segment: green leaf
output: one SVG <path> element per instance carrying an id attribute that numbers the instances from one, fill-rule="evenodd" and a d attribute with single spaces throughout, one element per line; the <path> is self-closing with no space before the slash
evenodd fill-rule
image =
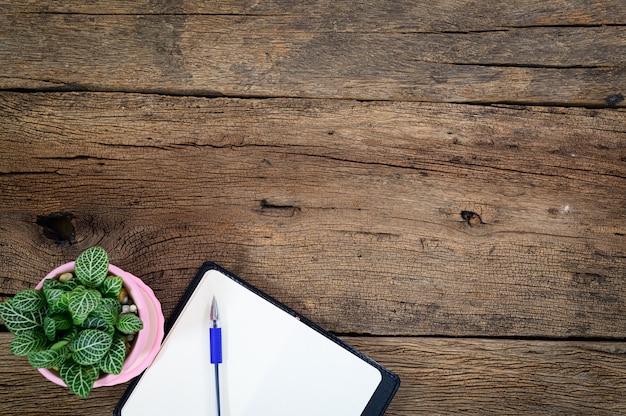
<path id="1" fill-rule="evenodd" d="M 92 365 L 98 363 L 104 356 L 110 348 L 113 340 L 113 336 L 104 331 L 93 329 L 86 329 L 78 333 L 80 334 L 71 342 L 70 347 L 74 361 L 83 365 Z"/>
<path id="2" fill-rule="evenodd" d="M 72 317 L 65 313 L 60 313 L 62 314 L 56 314 L 51 316 L 55 323 L 55 328 L 58 330 L 66 330 L 70 329 L 73 325 L 73 322 Z"/>
<path id="3" fill-rule="evenodd" d="M 101 359 L 99 366 L 102 371 L 111 374 L 120 374 L 126 357 L 126 344 L 123 337 L 116 333 L 111 347 L 107 354 Z"/>
<path id="4" fill-rule="evenodd" d="M 97 329 L 112 334 L 116 331 L 114 325 L 108 322 L 102 318 L 92 314 L 80 325 L 84 328 L 89 329 Z"/>
<path id="5" fill-rule="evenodd" d="M 109 264 L 107 252 L 102 247 L 94 246 L 82 252 L 75 261 L 75 270 L 76 278 L 85 286 L 93 288 L 98 286 L 107 278 Z"/>
<path id="6" fill-rule="evenodd" d="M 12 300 L 12 304 L 14 308 L 24 312 L 31 312 L 36 311 L 45 307 L 46 305 L 46 300 L 42 292 L 38 290 L 32 289 L 28 289 L 18 293 L 14 296 Z"/>
<path id="7" fill-rule="evenodd" d="M 59 367 L 59 374 L 61 378 L 73 393 L 82 398 L 87 398 L 92 390 L 95 381 L 99 375 L 99 369 L 95 366 L 83 366 L 71 360 L 68 360 Z"/>
<path id="8" fill-rule="evenodd" d="M 121 332 L 125 334 L 131 334 L 137 332 L 143 328 L 143 323 L 137 315 L 130 313 L 124 314 L 120 316 L 116 325 L 117 329 Z"/>
<path id="9" fill-rule="evenodd" d="M 81 286 L 79 286 L 70 294 L 68 308 L 73 320 L 74 324 L 79 325 L 88 317 L 90 313 L 94 311 L 100 303 L 101 295 L 97 290 L 87 289 Z"/>
<path id="10" fill-rule="evenodd" d="M 44 289 L 43 292 L 44 295 L 48 304 L 52 309 L 56 311 L 58 309 L 56 305 L 66 292 L 61 289 L 57 288 L 50 288 L 48 289 Z"/>
<path id="11" fill-rule="evenodd" d="M 42 290 L 44 293 L 48 290 L 51 289 L 56 288 L 62 284 L 61 282 L 56 279 L 52 278 L 47 278 L 49 279 L 45 279 L 43 283 Z"/>
<path id="12" fill-rule="evenodd" d="M 59 337 L 59 341 L 64 341 L 71 342 L 75 339 L 79 332 L 79 328 L 74 326 L 73 325 L 70 329 Z"/>
<path id="13" fill-rule="evenodd" d="M 44 319 L 43 323 L 43 327 L 44 333 L 48 339 L 49 341 L 53 341 L 55 339 L 56 333 L 56 324 L 54 318 L 47 316 Z"/>
<path id="14" fill-rule="evenodd" d="M 58 289 L 67 292 L 71 291 L 80 284 L 76 279 L 72 279 L 64 283 L 60 282 L 57 278 L 50 278 L 45 280 L 41 291 L 45 292 L 51 289 Z"/>
<path id="15" fill-rule="evenodd" d="M 112 314 L 114 314 L 117 320 L 117 316 L 121 313 L 122 309 L 122 305 L 117 299 L 107 298 L 103 298 L 101 303 L 104 305 L 108 307 Z"/>
<path id="16" fill-rule="evenodd" d="M 14 309 L 10 304 L 10 300 L 6 300 L 8 301 L 0 302 L 0 320 L 4 322 L 5 320 L 4 315 L 9 316 L 13 313 Z"/>
<path id="17" fill-rule="evenodd" d="M 71 296 L 72 292 L 63 292 L 63 295 L 57 299 L 55 301 L 52 305 L 50 303 L 51 313 L 58 313 L 69 312 L 69 300 Z"/>
<path id="18" fill-rule="evenodd" d="M 42 309 L 36 311 L 26 312 L 18 310 L 12 305 L 12 301 L 7 301 L 0 304 L 0 317 L 9 331 L 15 334 L 25 331 L 29 331 L 38 328 L 42 326 L 46 311 Z"/>
<path id="19" fill-rule="evenodd" d="M 29 363 L 35 368 L 48 368 L 59 367 L 66 359 L 67 353 L 67 349 L 49 349 L 32 353 L 28 355 Z"/>
<path id="20" fill-rule="evenodd" d="M 28 331 L 24 332 L 21 332 L 17 334 L 10 344 L 10 349 L 11 353 L 17 356 L 25 356 L 31 353 L 42 350 L 45 347 L 47 340 L 45 335 L 39 331 Z"/>
<path id="21" fill-rule="evenodd" d="M 70 342 L 67 340 L 62 340 L 57 342 L 51 346 L 50 347 L 51 350 L 59 350 L 66 346 Z"/>
<path id="22" fill-rule="evenodd" d="M 99 317 L 105 320 L 109 324 L 114 326 L 117 321 L 118 316 L 122 309 L 121 305 L 117 299 L 109 298 L 102 298 L 98 306 L 92 313 L 93 316 Z"/>
<path id="23" fill-rule="evenodd" d="M 105 279 L 99 286 L 99 290 L 102 294 L 103 297 L 108 297 L 117 299 L 119 295 L 123 285 L 123 281 L 121 277 L 117 276 L 110 276 Z"/>
<path id="24" fill-rule="evenodd" d="M 64 283 L 61 283 L 55 288 L 63 290 L 67 292 L 71 292 L 74 289 L 79 285 L 79 283 L 76 279 L 72 279 Z"/>

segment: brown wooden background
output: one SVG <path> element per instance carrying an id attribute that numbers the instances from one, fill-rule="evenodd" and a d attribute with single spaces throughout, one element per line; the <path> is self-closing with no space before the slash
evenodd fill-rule
<path id="1" fill-rule="evenodd" d="M 114 1 L 0 1 L 0 300 L 35 285 L 47 272 L 95 243 L 107 248 L 115 264 L 138 275 L 155 290 L 168 316 L 203 261 L 213 260 L 339 336 L 400 375 L 403 383 L 387 414 L 625 414 L 626 408 L 626 9 L 623 1 L 541 0 L 518 2 L 442 0 L 422 1 Z M 12 335 L 0 332 L 0 415 L 109 415 L 127 385 L 96 389 L 90 399 L 80 400 L 42 378 L 24 359 L 14 359 L 7 350 Z"/>

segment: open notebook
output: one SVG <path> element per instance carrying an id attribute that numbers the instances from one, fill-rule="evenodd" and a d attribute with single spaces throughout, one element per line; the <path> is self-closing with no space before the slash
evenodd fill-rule
<path id="1" fill-rule="evenodd" d="M 156 416 L 178 414 L 189 416 L 217 415 L 214 370 L 209 358 L 209 329 L 212 324 L 209 313 L 213 296 L 218 300 L 223 349 L 223 362 L 220 366 L 220 389 L 222 416 L 248 416 L 261 415 L 284 416 L 319 416 L 382 415 L 399 386 L 399 377 L 288 308 L 214 264 L 204 263 L 168 323 L 168 332 L 159 353 L 150 367 L 130 385 L 114 412 L 114 416 Z"/>

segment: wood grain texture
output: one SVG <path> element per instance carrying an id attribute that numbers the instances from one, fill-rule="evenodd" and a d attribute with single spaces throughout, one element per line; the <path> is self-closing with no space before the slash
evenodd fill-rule
<path id="1" fill-rule="evenodd" d="M 390 335 L 517 336 L 623 338 L 625 331 L 626 207 L 626 114 L 623 109 L 605 110 L 293 99 L 215 99 L 116 93 L 1 93 L 0 98 L 0 260 L 0 291 L 9 294 L 33 285 L 51 268 L 74 257 L 84 248 L 98 243 L 111 250 L 114 263 L 139 275 L 154 288 L 168 315 L 203 260 L 214 260 L 333 332 Z M 60 211 L 73 214 L 77 244 L 61 246 L 44 236 L 36 218 Z"/>
<path id="2" fill-rule="evenodd" d="M 0 88 L 111 91 L 138 91 L 188 95 L 254 97 L 299 97 L 446 102 L 546 104 L 601 107 L 626 105 L 624 101 L 610 98 L 625 94 L 626 78 L 626 13 L 620 1 L 597 2 L 592 8 L 585 2 L 533 2 L 523 6 L 490 1 L 472 5 L 465 1 L 444 1 L 433 4 L 414 2 L 365 2 L 356 8 L 353 1 L 323 2 L 305 6 L 292 2 L 222 4 L 186 2 L 151 2 L 107 2 L 95 4 L 34 3 L 6 4 L 7 13 L 0 16 L 0 66 Z"/>
<path id="3" fill-rule="evenodd" d="M 612 415 L 624 414 L 626 410 L 624 402 L 626 363 L 624 359 L 626 343 L 597 343 L 463 339 L 375 338 L 347 338 L 348 342 L 380 361 L 400 375 L 402 381 L 399 391 L 386 414 L 390 416 L 448 414 L 492 415 L 552 415 L 556 414 L 583 415 L 599 414 Z"/>
<path id="4" fill-rule="evenodd" d="M 529 414 L 623 414 L 626 410 L 622 397 L 626 391 L 624 376 L 626 372 L 626 343 L 605 343 L 423 338 L 345 337 L 344 340 L 399 374 L 402 380 L 400 388 L 386 414 L 390 416 L 446 414 L 516 415 Z M 110 414 L 128 384 L 95 389 L 88 400 L 77 399 L 62 388 L 47 381 L 23 359 L 10 356 L 7 347 L 13 335 L 0 332 L 0 414 L 19 416 L 85 416 Z"/>
<path id="5" fill-rule="evenodd" d="M 212 2 L 193 0 L 160 1 L 156 0 L 107 0 L 96 3 L 90 2 L 51 0 L 44 3 L 36 0 L 0 0 L 0 6 L 9 13 L 66 13 L 123 15 L 128 14 L 140 14 L 231 15 L 254 16 L 274 15 L 299 18 L 315 27 L 338 28 L 347 30 L 374 29 L 409 29 L 415 31 L 461 31 L 499 29 L 526 26 L 584 26 L 625 24 L 626 13 L 620 0 L 598 0 L 591 4 L 585 0 L 529 0 L 522 3 L 491 0 L 476 2 L 464 0 L 440 0 L 430 3 L 408 0 L 381 1 L 369 0 L 354 2 L 346 0 L 314 0 L 304 3 L 287 0 L 275 0 L 263 1 L 251 0 Z"/>
<path id="6" fill-rule="evenodd" d="M 113 263 L 138 275 L 154 289 L 168 317 L 203 261 L 213 260 L 345 340 L 400 375 L 402 383 L 387 415 L 452 414 L 508 415 L 525 414 L 625 414 L 626 279 L 626 11 L 623 0 L 530 0 L 522 2 L 451 0 L 366 0 L 258 1 L 136 0 L 70 1 L 0 0 L 0 301 L 34 284 L 53 267 L 73 259 L 85 248 L 99 243 L 110 251 Z M 127 385 L 97 389 L 88 400 L 80 400 L 44 379 L 25 362 L 9 355 L 10 335 L 0 329 L 0 415 L 109 415 Z"/>

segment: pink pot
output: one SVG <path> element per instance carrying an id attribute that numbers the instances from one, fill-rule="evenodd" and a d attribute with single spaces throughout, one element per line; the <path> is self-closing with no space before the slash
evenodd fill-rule
<path id="1" fill-rule="evenodd" d="M 93 387 L 110 386 L 126 382 L 143 372 L 152 362 L 159 350 L 164 334 L 164 317 L 161 309 L 161 305 L 151 289 L 137 277 L 113 265 L 109 265 L 109 272 L 114 275 L 122 277 L 125 286 L 137 307 L 139 316 L 144 323 L 144 327 L 137 335 L 134 346 L 124 363 L 121 373 L 117 375 L 108 374 L 96 380 Z M 74 271 L 74 262 L 69 262 L 51 271 L 44 279 L 53 278 L 63 273 Z M 56 384 L 67 387 L 57 374 L 47 369 L 38 369 L 43 376 Z M 43 285 L 43 280 L 35 287 L 40 290 Z"/>

